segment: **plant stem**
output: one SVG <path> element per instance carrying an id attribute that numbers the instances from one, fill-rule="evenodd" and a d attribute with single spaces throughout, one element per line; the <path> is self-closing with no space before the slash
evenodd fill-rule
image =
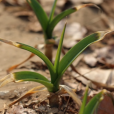
<path id="1" fill-rule="evenodd" d="M 50 61 L 52 62 L 52 56 L 53 48 L 53 44 L 45 44 L 45 54 Z"/>
<path id="2" fill-rule="evenodd" d="M 48 97 L 49 101 L 49 105 L 52 107 L 59 107 L 59 98 L 58 94 L 54 93 L 50 93 L 50 96 Z"/>

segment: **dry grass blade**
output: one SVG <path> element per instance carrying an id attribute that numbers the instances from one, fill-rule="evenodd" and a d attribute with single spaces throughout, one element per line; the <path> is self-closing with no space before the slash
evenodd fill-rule
<path id="1" fill-rule="evenodd" d="M 75 102 L 80 106 L 82 105 L 82 102 L 81 101 L 73 90 L 67 86 L 63 85 L 60 85 L 60 87 L 64 89 L 72 98 L 74 101 Z"/>
<path id="2" fill-rule="evenodd" d="M 33 88 L 26 93 L 16 100 L 9 104 L 9 108 L 10 107 L 16 103 L 29 96 L 40 91 L 45 91 L 47 90 L 42 88 L 45 88 L 45 86 L 41 85 L 42 86 L 38 86 Z M 42 89 L 43 89 L 44 90 L 39 90 Z"/>
<path id="3" fill-rule="evenodd" d="M 93 4 L 82 4 L 84 5 L 80 5 L 75 8 L 78 10 L 85 7 L 93 6 L 99 9 L 100 11 L 100 9 L 97 5 Z"/>
<path id="4" fill-rule="evenodd" d="M 11 78 L 7 79 L 0 84 L 0 87 L 2 87 L 9 83 L 15 81 Z"/>
<path id="5" fill-rule="evenodd" d="M 13 70 L 17 68 L 17 67 L 21 65 L 30 59 L 34 56 L 36 55 L 32 53 L 31 53 L 28 58 L 27 58 L 23 61 L 20 63 L 10 67 L 11 68 L 7 69 L 7 73 L 9 73 Z M 37 48 L 37 45 L 35 45 L 35 48 Z"/>
<path id="6" fill-rule="evenodd" d="M 10 76 L 8 75 L 6 76 L 1 79 L 0 78 L 0 82 L 2 82 L 8 78 Z"/>
<path id="7" fill-rule="evenodd" d="M 0 38 L 0 42 L 1 41 L 7 44 L 12 45 L 16 47 L 20 47 L 20 44 L 16 42 L 10 41 L 3 39 Z"/>
<path id="8" fill-rule="evenodd" d="M 10 74 L 1 79 L 0 80 L 1 84 L 0 82 L 0 87 L 2 87 L 11 82 L 14 82 L 14 79 Z"/>
<path id="9" fill-rule="evenodd" d="M 7 73 L 9 73 L 13 70 L 16 69 L 16 68 L 24 63 L 34 56 L 34 54 L 32 52 L 31 55 L 23 61 L 20 63 L 10 67 L 7 71 Z"/>

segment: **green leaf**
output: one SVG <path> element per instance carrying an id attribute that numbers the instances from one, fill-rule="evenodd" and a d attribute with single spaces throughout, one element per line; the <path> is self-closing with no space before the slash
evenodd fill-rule
<path id="1" fill-rule="evenodd" d="M 55 10 L 56 5 L 57 1 L 58 0 L 55 0 L 53 4 L 53 6 L 50 14 L 48 23 L 50 23 L 52 21 Z"/>
<path id="2" fill-rule="evenodd" d="M 102 40 L 108 32 L 104 31 L 100 31 L 95 33 L 94 33 L 86 37 L 79 42 L 67 52 L 65 56 L 64 56 L 60 62 L 59 67 L 59 72 L 58 70 L 60 76 L 61 75 L 65 72 L 65 71 L 72 63 L 79 55 L 80 53 L 81 55 L 81 52 L 91 44 L 91 43 Z"/>
<path id="3" fill-rule="evenodd" d="M 33 53 L 41 58 L 46 64 L 50 72 L 52 82 L 55 78 L 55 71 L 53 65 L 47 57 L 42 53 L 38 50 L 30 46 L 24 44 L 18 43 L 20 44 L 20 48 L 27 50 Z"/>
<path id="4" fill-rule="evenodd" d="M 31 81 L 40 83 L 45 86 L 48 90 L 49 92 L 53 92 L 53 84 L 51 82 L 47 82 L 42 80 L 34 79 L 24 79 L 20 81 Z"/>
<path id="5" fill-rule="evenodd" d="M 83 100 L 82 105 L 80 109 L 79 114 L 84 114 L 85 110 L 86 102 L 87 102 L 88 90 L 89 88 L 87 86 L 85 93 Z"/>
<path id="6" fill-rule="evenodd" d="M 47 31 L 48 36 L 49 38 L 52 37 L 52 33 L 54 29 L 54 28 L 63 18 L 72 13 L 76 11 L 76 9 L 74 8 L 70 8 L 72 9 L 69 9 L 56 16 L 52 21 L 53 22 L 50 22 L 47 28 L 48 28 Z"/>
<path id="7" fill-rule="evenodd" d="M 53 37 L 52 36 L 52 33 L 55 27 L 62 19 L 71 14 L 75 12 L 84 7 L 91 6 L 93 6 L 93 4 L 83 4 L 85 5 L 80 5 L 66 10 L 61 13 L 54 18 L 49 24 L 47 28 L 47 33 L 49 38 Z"/>
<path id="8" fill-rule="evenodd" d="M 45 63 L 49 69 L 52 81 L 55 79 L 55 73 L 53 65 L 50 61 L 45 55 L 35 48 L 32 47 L 28 45 L 16 42 L 10 41 L 4 39 L 0 39 L 0 41 L 2 41 L 3 42 L 14 46 L 28 51 L 33 53 L 42 59 Z"/>
<path id="9" fill-rule="evenodd" d="M 66 27 L 66 23 L 65 25 L 62 33 L 60 40 L 57 52 L 54 66 L 56 73 L 57 75 L 58 73 L 58 69 L 60 58 L 60 56 L 62 48 L 63 41 Z"/>
<path id="10" fill-rule="evenodd" d="M 37 82 L 42 84 L 46 87 L 47 87 L 48 90 L 51 91 L 53 90 L 53 84 L 50 83 L 49 80 L 48 80 L 43 76 L 39 74 L 32 72 L 24 71 L 26 72 L 16 72 L 11 74 L 12 78 L 16 79 L 14 80 L 18 82 L 25 81 L 32 81 Z"/>
<path id="11" fill-rule="evenodd" d="M 45 12 L 42 7 L 37 0 L 27 0 L 27 1 L 34 11 L 42 27 L 44 32 L 46 31 L 48 23 L 48 18 Z"/>
<path id="12" fill-rule="evenodd" d="M 92 43 L 103 39 L 107 33 L 110 33 L 105 31 L 100 31 L 98 32 L 97 32 L 86 37 L 79 42 L 67 52 L 67 53 L 62 59 L 59 64 L 58 74 L 58 78 L 55 83 L 54 85 L 58 84 L 63 74 L 66 70 L 72 63 L 82 52 L 85 48 L 86 48 Z"/>
<path id="13" fill-rule="evenodd" d="M 93 114 L 95 110 L 99 104 L 102 99 L 103 101 L 103 96 L 105 92 L 106 94 L 106 91 L 104 90 L 102 91 L 98 94 L 93 97 L 86 106 L 83 114 Z"/>
<path id="14" fill-rule="evenodd" d="M 16 72 L 12 74 L 15 75 L 16 75 L 17 79 L 16 77 L 17 80 L 24 79 L 38 79 L 50 82 L 49 80 L 42 75 L 38 73 L 29 71 L 22 71 L 20 72 Z"/>

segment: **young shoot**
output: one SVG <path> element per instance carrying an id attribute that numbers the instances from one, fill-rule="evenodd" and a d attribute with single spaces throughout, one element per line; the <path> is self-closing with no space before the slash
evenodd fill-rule
<path id="1" fill-rule="evenodd" d="M 1 79 L 1 84 L 0 86 L 2 86 L 8 82 L 13 81 L 17 82 L 24 81 L 32 81 L 37 82 L 42 84 L 47 88 L 49 92 L 53 92 L 53 93 L 58 91 L 59 89 L 59 83 L 64 73 L 67 69 L 72 63 L 82 52 L 85 48 L 86 48 L 92 43 L 102 40 L 105 36 L 105 35 L 110 32 L 102 31 L 96 32 L 84 38 L 69 50 L 64 57 L 60 60 L 60 56 L 63 42 L 63 40 L 65 32 L 66 25 L 65 25 L 61 36 L 58 48 L 54 65 L 51 62 L 44 54 L 35 48 L 32 47 L 28 45 L 17 42 L 9 41 L 5 39 L 0 39 L 0 41 L 14 46 L 28 51 L 33 53 L 39 57 L 44 61 L 48 68 L 50 73 L 51 81 L 50 81 L 42 75 L 41 74 L 29 71 L 15 72 L 10 74 L 10 75 L 3 79 Z"/>
<path id="2" fill-rule="evenodd" d="M 33 10 L 34 11 L 37 18 L 42 28 L 44 34 L 45 44 L 45 54 L 51 62 L 52 60 L 52 55 L 53 45 L 55 41 L 54 41 L 56 37 L 53 34 L 54 29 L 57 24 L 64 18 L 69 15 L 75 12 L 84 7 L 93 6 L 94 6 L 98 8 L 96 5 L 92 4 L 85 4 L 76 6 L 68 9 L 62 12 L 54 17 L 55 10 L 57 2 L 57 0 L 54 0 L 50 13 L 49 18 L 48 16 L 41 5 L 40 4 L 37 0 L 26 0 Z"/>

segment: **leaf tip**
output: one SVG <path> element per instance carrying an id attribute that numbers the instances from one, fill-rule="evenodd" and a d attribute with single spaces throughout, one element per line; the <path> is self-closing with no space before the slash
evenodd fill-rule
<path id="1" fill-rule="evenodd" d="M 101 102 L 104 98 L 104 94 L 108 93 L 107 92 L 105 89 L 103 91 L 102 89 L 102 93 L 101 91 L 102 95 L 100 99 Z"/>
<path id="2" fill-rule="evenodd" d="M 21 44 L 20 44 L 16 42 L 10 41 L 3 39 L 0 38 L 0 41 L 14 46 L 20 48 Z"/>
<path id="3" fill-rule="evenodd" d="M 101 39 L 105 39 L 103 38 L 108 34 L 112 32 L 114 32 L 114 31 L 108 30 L 106 31 L 102 31 L 96 32 L 99 37 L 99 40 L 97 41 L 103 40 Z"/>
<path id="4" fill-rule="evenodd" d="M 107 92 L 108 91 L 104 89 L 103 91 L 102 89 L 102 94 L 106 94 Z"/>
<path id="5" fill-rule="evenodd" d="M 80 5 L 74 8 L 74 9 L 78 10 L 85 7 L 93 6 L 99 9 L 100 9 L 97 5 L 93 4 L 82 4 L 84 5 Z"/>
<path id="6" fill-rule="evenodd" d="M 10 74 L 0 80 L 0 88 L 11 82 L 14 82 L 14 79 L 11 75 L 13 74 Z"/>
<path id="7" fill-rule="evenodd" d="M 66 28 L 67 22 L 67 21 L 66 19 L 65 26 Z"/>

